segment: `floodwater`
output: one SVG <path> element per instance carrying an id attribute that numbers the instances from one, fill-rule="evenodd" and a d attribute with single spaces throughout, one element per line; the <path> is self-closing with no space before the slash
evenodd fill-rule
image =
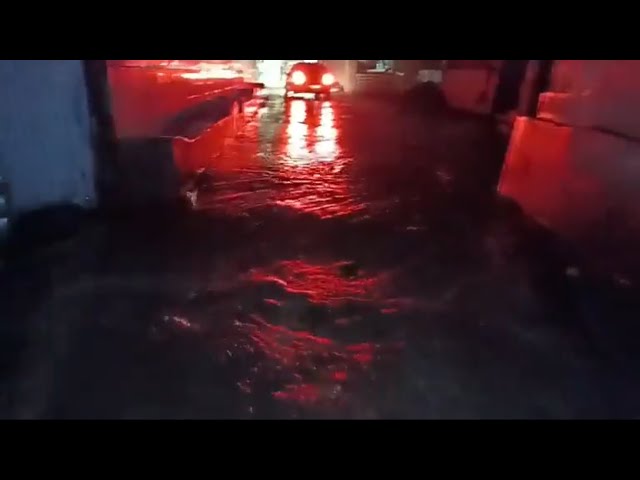
<path id="1" fill-rule="evenodd" d="M 97 226 L 49 255 L 46 273 L 31 281 L 31 305 L 13 308 L 16 318 L 26 317 L 34 325 L 21 358 L 21 370 L 6 400 L 9 416 L 45 418 L 556 418 L 637 416 L 638 392 L 632 367 L 609 356 L 614 347 L 594 343 L 593 328 L 584 325 L 574 265 L 559 263 L 559 275 L 547 272 L 527 248 L 513 216 L 500 212 L 492 193 L 505 146 L 490 124 L 473 118 L 428 118 L 404 112 L 391 103 L 368 100 L 289 101 L 274 97 L 220 154 L 211 154 L 210 171 L 199 179 L 191 194 L 195 212 L 187 216 L 162 216 Z M 206 138 L 197 153 L 207 155 Z"/>

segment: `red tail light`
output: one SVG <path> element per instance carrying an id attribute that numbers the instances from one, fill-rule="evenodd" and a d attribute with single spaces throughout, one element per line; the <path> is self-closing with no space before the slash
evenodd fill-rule
<path id="1" fill-rule="evenodd" d="M 297 70 L 299 71 L 294 71 L 291 76 L 291 81 L 296 85 L 302 85 L 306 82 L 306 78 L 305 74 L 301 71 Z"/>
<path id="2" fill-rule="evenodd" d="M 329 73 L 325 73 L 322 78 L 322 84 L 326 86 L 327 86 L 331 85 L 335 83 L 335 78 L 333 74 Z"/>

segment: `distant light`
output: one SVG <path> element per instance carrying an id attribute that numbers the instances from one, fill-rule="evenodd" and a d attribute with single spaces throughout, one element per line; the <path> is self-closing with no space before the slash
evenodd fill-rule
<path id="1" fill-rule="evenodd" d="M 302 85 L 306 82 L 306 78 L 305 74 L 301 71 L 298 70 L 292 73 L 291 80 L 295 85 Z"/>
<path id="2" fill-rule="evenodd" d="M 322 78 L 322 84 L 326 86 L 333 85 L 335 82 L 335 77 L 333 74 L 329 73 L 325 73 Z"/>

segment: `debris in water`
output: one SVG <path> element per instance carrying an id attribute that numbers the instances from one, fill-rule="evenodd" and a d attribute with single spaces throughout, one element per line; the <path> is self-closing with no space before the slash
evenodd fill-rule
<path id="1" fill-rule="evenodd" d="M 398 309 L 396 308 L 384 308 L 380 310 L 381 313 L 386 315 L 389 314 L 393 314 L 398 313 Z"/>
<path id="2" fill-rule="evenodd" d="M 632 282 L 627 278 L 619 274 L 614 274 L 614 280 L 617 285 L 621 287 L 628 288 L 632 286 Z"/>
<path id="3" fill-rule="evenodd" d="M 164 316 L 163 319 L 164 322 L 172 326 L 178 327 L 179 329 L 188 330 L 199 330 L 198 326 L 193 324 L 183 317 L 177 316 Z"/>
<path id="4" fill-rule="evenodd" d="M 264 303 L 276 306 L 282 306 L 282 302 L 275 299 L 269 298 L 264 298 Z"/>
<path id="5" fill-rule="evenodd" d="M 580 275 L 580 270 L 576 267 L 572 267 L 574 266 L 570 267 L 567 267 L 566 271 L 565 272 L 568 277 L 574 278 L 578 278 Z"/>
<path id="6" fill-rule="evenodd" d="M 340 272 L 343 277 L 351 278 L 355 277 L 359 274 L 360 268 L 356 262 L 346 262 L 340 266 Z"/>
<path id="7" fill-rule="evenodd" d="M 249 395 L 252 391 L 251 384 L 250 380 L 247 379 L 237 383 L 238 388 L 244 393 Z"/>

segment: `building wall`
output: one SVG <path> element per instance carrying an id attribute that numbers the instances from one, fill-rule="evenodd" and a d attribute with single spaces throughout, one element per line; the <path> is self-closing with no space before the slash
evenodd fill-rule
<path id="1" fill-rule="evenodd" d="M 453 108 L 487 115 L 491 112 L 495 93 L 499 78 L 500 60 L 446 60 L 442 80 L 442 89 L 449 105 Z"/>
<path id="2" fill-rule="evenodd" d="M 413 79 L 417 78 L 419 70 L 432 69 L 437 69 L 441 68 L 441 61 L 417 60 L 394 60 L 393 66 L 395 71 L 403 74 Z"/>
<path id="3" fill-rule="evenodd" d="M 44 207 L 60 204 L 72 204 L 91 206 L 95 203 L 94 160 L 91 142 L 90 120 L 82 60 L 1 60 L 0 65 L 0 175 L 7 179 L 11 193 L 11 214 L 13 215 Z"/>
<path id="4" fill-rule="evenodd" d="M 442 60 L 393 60 L 393 71 L 402 74 L 402 88 L 409 88 L 419 81 L 419 72 L 426 69 L 437 70 L 442 68 Z M 322 60 L 331 70 L 335 74 L 337 79 L 344 88 L 346 92 L 352 92 L 356 85 L 356 76 L 358 72 L 358 60 Z"/>
<path id="5" fill-rule="evenodd" d="M 346 92 L 350 92 L 354 89 L 357 67 L 357 60 L 321 60 L 334 74 L 337 80 L 344 88 Z"/>

